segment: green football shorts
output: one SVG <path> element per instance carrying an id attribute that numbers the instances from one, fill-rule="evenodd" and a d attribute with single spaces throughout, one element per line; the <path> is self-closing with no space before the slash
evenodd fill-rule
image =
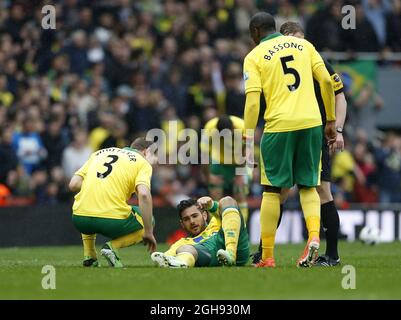
<path id="1" fill-rule="evenodd" d="M 132 206 L 132 211 L 128 218 L 124 219 L 101 218 L 96 217 L 72 215 L 72 220 L 74 225 L 78 231 L 84 234 L 100 234 L 108 238 L 115 239 L 120 237 L 134 232 L 143 229 L 143 223 L 141 214 L 138 206 Z"/>
<path id="2" fill-rule="evenodd" d="M 260 158 L 261 174 L 261 184 L 271 186 L 286 188 L 290 188 L 296 184 L 310 187 L 314 187 L 320 184 L 321 159 L 322 139 L 322 126 L 300 130 L 287 132 L 269 133 L 264 133 L 260 145 L 261 154 Z"/>
<path id="3" fill-rule="evenodd" d="M 236 169 L 241 167 L 237 165 L 231 164 L 222 164 L 212 163 L 208 165 L 210 174 L 223 177 L 223 183 L 222 187 L 225 195 L 231 195 L 239 191 L 236 188 L 235 179 L 236 173 Z M 250 193 L 248 185 L 252 178 L 252 173 L 250 170 L 247 175 L 243 176 L 245 180 L 245 189 L 242 191 L 246 194 Z M 213 186 L 209 185 L 209 189 Z"/>
<path id="4" fill-rule="evenodd" d="M 220 266 L 216 257 L 217 251 L 221 249 L 225 249 L 225 242 L 223 229 L 219 229 L 221 230 L 208 239 L 201 243 L 194 245 L 194 247 L 198 254 L 198 258 L 195 265 L 197 267 L 211 267 Z M 248 235 L 242 215 L 241 216 L 241 226 L 240 233 L 238 241 L 236 266 L 242 266 L 246 264 L 248 260 L 249 256 L 249 240 Z"/>

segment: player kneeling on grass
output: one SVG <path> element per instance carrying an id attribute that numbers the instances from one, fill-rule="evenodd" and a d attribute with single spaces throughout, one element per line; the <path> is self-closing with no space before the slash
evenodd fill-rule
<path id="1" fill-rule="evenodd" d="M 155 156 L 150 152 L 149 148 L 152 143 L 142 138 L 137 138 L 128 148 L 109 148 L 100 150 L 92 154 L 89 160 L 75 174 L 72 178 L 69 185 L 71 191 L 77 192 L 73 206 L 72 220 L 74 225 L 82 234 L 84 250 L 84 256 L 83 267 L 98 266 L 97 256 L 95 248 L 96 233 L 112 239 L 101 248 L 101 253 L 112 267 L 123 267 L 117 250 L 141 242 L 148 245 L 149 250 L 153 252 L 156 248 L 156 241 L 153 235 L 152 197 L 150 191 L 150 182 L 152 174 L 152 164 L 155 160 Z M 131 196 L 133 192 L 138 195 L 139 207 L 131 206 L 126 203 Z"/>
<path id="2" fill-rule="evenodd" d="M 151 259 L 160 267 L 181 268 L 194 267 L 209 267 L 223 265 L 234 265 L 241 266 L 247 263 L 249 255 L 249 246 L 248 235 L 243 218 L 234 199 L 228 196 L 223 198 L 218 202 L 207 196 L 196 200 L 191 199 L 181 201 L 177 208 L 179 212 L 181 225 L 190 235 L 190 237 L 180 239 L 169 248 L 165 253 L 155 252 L 151 255 Z M 207 221 L 209 212 L 211 218 L 208 224 Z"/>

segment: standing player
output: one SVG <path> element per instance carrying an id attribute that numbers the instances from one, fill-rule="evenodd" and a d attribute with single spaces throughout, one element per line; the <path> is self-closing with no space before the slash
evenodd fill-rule
<path id="1" fill-rule="evenodd" d="M 258 13 L 250 19 L 250 32 L 256 46 L 246 57 L 244 63 L 244 72 L 246 101 L 244 115 L 245 129 L 255 129 L 259 115 L 260 103 L 260 94 L 263 90 L 267 106 L 264 117 L 266 122 L 261 144 L 261 181 L 264 186 L 263 200 L 261 206 L 261 219 L 262 261 L 256 265 L 260 267 L 275 267 L 274 252 L 275 235 L 280 212 L 280 189 L 289 189 L 296 183 L 300 190 L 300 200 L 308 231 L 308 241 L 304 251 L 296 264 L 300 267 L 309 267 L 314 263 L 320 243 L 319 235 L 320 227 L 320 202 L 316 187 L 320 182 L 320 166 L 322 135 L 322 121 L 314 91 L 313 78 L 317 80 L 322 90 L 322 96 L 326 110 L 327 123 L 324 131 L 329 143 L 334 143 L 336 139 L 334 99 L 330 76 L 325 67 L 322 59 L 311 43 L 305 40 L 286 36 L 276 32 L 274 19 L 269 13 Z"/>
<path id="2" fill-rule="evenodd" d="M 321 184 L 316 188 L 319 194 L 321 206 L 321 217 L 322 223 L 326 236 L 326 250 L 325 255 L 320 255 L 316 261 L 316 266 L 334 266 L 340 263 L 340 259 L 338 253 L 338 237 L 340 222 L 339 215 L 332 196 L 330 183 L 331 177 L 331 165 L 329 148 L 326 139 L 323 137 L 322 152 L 322 161 Z M 332 66 L 324 59 L 325 65 L 331 77 L 332 83 L 332 89 L 335 95 L 336 125 L 337 136 L 336 141 L 333 145 L 333 149 L 344 151 L 343 129 L 346 116 L 347 104 L 343 90 L 343 84 L 340 77 L 334 70 Z M 304 38 L 304 32 L 301 26 L 295 22 L 287 22 L 282 25 L 280 32 L 285 35 L 294 36 L 300 38 Z M 326 115 L 319 84 L 314 82 L 316 95 L 324 127 L 326 123 Z"/>
<path id="3" fill-rule="evenodd" d="M 152 164 L 155 159 L 149 148 L 152 143 L 142 138 L 137 138 L 128 148 L 109 148 L 100 150 L 92 154 L 88 161 L 78 170 L 72 178 L 69 185 L 71 191 L 78 192 L 75 197 L 72 220 L 74 225 L 82 234 L 84 253 L 83 266 L 98 266 L 97 256 L 95 248 L 96 233 L 98 233 L 112 239 L 102 247 L 101 253 L 112 267 L 123 267 L 117 250 L 143 241 L 152 253 L 156 248 L 156 241 L 153 234 L 152 197 L 150 191 L 150 182 L 152 174 Z M 137 193 L 140 208 L 128 206 L 127 201 L 133 193 Z"/>
<path id="4" fill-rule="evenodd" d="M 320 199 L 321 207 L 321 217 L 322 223 L 326 236 L 326 251 L 325 255 L 319 256 L 316 261 L 315 266 L 335 266 L 341 262 L 338 253 L 339 216 L 335 206 L 331 192 L 330 180 L 331 176 L 330 174 L 331 168 L 329 148 L 325 137 L 323 137 L 322 150 L 322 160 L 321 183 L 317 188 Z M 340 77 L 334 70 L 332 66 L 323 58 L 326 67 L 331 77 L 332 83 L 332 89 L 335 95 L 336 125 L 337 135 L 336 142 L 332 145 L 334 149 L 340 150 L 344 150 L 344 141 L 342 132 L 346 116 L 347 103 L 343 91 L 343 84 Z M 285 22 L 280 29 L 280 33 L 287 36 L 293 36 L 304 39 L 304 32 L 300 24 L 295 22 Z M 319 83 L 314 80 L 315 91 L 322 119 L 323 127 L 326 122 L 326 115 L 320 90 Z M 261 256 L 261 244 L 258 252 L 253 255 L 253 264 L 259 263 Z M 288 192 L 282 190 L 281 197 L 282 204 L 288 197 Z"/>
<path id="5" fill-rule="evenodd" d="M 249 192 L 249 180 L 252 178 L 248 175 L 236 175 L 236 169 L 244 165 L 235 163 L 235 151 L 239 152 L 238 156 L 242 156 L 242 135 L 244 131 L 244 121 L 240 118 L 235 116 L 221 115 L 220 117 L 216 117 L 208 121 L 202 131 L 202 137 L 200 147 L 202 153 L 209 153 L 211 162 L 206 173 L 208 181 L 208 187 L 210 196 L 215 199 L 220 199 L 224 196 L 231 196 L 235 198 L 246 223 L 248 218 L 248 211 L 247 196 Z M 229 134 L 227 138 L 231 138 L 231 141 L 221 139 L 220 143 L 211 143 L 218 141 L 220 135 L 224 136 L 224 129 Z M 237 136 L 234 130 L 239 130 L 241 134 Z M 226 149 L 229 159 L 224 154 Z M 235 143 L 239 144 L 235 149 Z M 205 164 L 202 168 L 207 168 Z M 238 136 L 238 140 L 235 139 Z"/>
<path id="6" fill-rule="evenodd" d="M 222 198 L 219 202 L 213 201 L 211 197 L 206 196 L 201 198 L 196 201 L 191 199 L 181 201 L 177 208 L 179 213 L 180 221 L 181 225 L 190 236 L 179 240 L 170 247 L 165 253 L 155 252 L 151 255 L 151 259 L 160 267 L 180 268 L 195 267 L 209 267 L 223 265 L 235 265 L 240 266 L 245 265 L 248 260 L 249 252 L 249 242 L 248 235 L 243 218 L 239 211 L 235 200 L 229 196 Z M 207 224 L 208 213 L 213 216 Z"/>

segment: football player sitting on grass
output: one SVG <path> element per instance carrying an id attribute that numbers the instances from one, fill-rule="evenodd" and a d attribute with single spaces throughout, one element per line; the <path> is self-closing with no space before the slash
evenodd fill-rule
<path id="1" fill-rule="evenodd" d="M 179 240 L 170 247 L 168 251 L 164 252 L 152 252 L 151 259 L 160 267 L 180 268 L 195 267 L 209 267 L 223 265 L 234 266 L 232 265 L 241 266 L 247 263 L 249 255 L 249 246 L 248 235 L 243 218 L 234 199 L 228 196 L 223 198 L 218 202 L 207 196 L 195 200 L 191 199 L 181 201 L 177 207 L 181 225 L 190 236 Z M 211 217 L 209 223 L 207 222 L 209 213 Z"/>

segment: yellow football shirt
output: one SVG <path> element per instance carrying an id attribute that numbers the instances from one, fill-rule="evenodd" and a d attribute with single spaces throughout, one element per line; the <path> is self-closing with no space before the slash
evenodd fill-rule
<path id="1" fill-rule="evenodd" d="M 201 151 L 205 152 L 209 151 L 210 156 L 213 163 L 235 163 L 233 156 L 225 160 L 224 155 L 225 149 L 227 155 L 234 156 L 234 152 L 237 152 L 240 157 L 242 154 L 242 149 L 237 146 L 237 151 L 233 146 L 232 141 L 224 141 L 224 143 L 212 143 L 214 134 L 218 135 L 217 125 L 219 118 L 215 117 L 207 122 L 202 132 L 200 147 Z M 234 138 L 238 138 L 239 141 L 242 145 L 242 137 L 244 133 L 244 120 L 238 117 L 234 116 L 229 116 L 233 124 L 234 130 L 239 130 L 237 136 L 235 133 L 231 136 Z"/>
<path id="2" fill-rule="evenodd" d="M 283 132 L 292 131 L 315 127 L 322 124 L 319 108 L 315 95 L 313 80 L 313 71 L 325 63 L 312 44 L 306 40 L 290 36 L 284 36 L 279 33 L 275 33 L 263 39 L 246 57 L 244 61 L 244 69 L 245 93 L 254 91 L 263 92 L 266 103 L 266 110 L 264 115 L 265 123 L 265 132 Z"/>
<path id="3" fill-rule="evenodd" d="M 184 245 L 195 245 L 199 243 L 201 243 L 210 238 L 221 230 L 221 220 L 215 216 L 213 216 L 210 221 L 205 230 L 197 236 L 195 237 L 190 237 L 182 238 L 174 243 L 165 253 L 167 255 L 175 256 L 178 248 Z"/>
<path id="4" fill-rule="evenodd" d="M 129 148 L 106 148 L 98 151 L 92 154 L 88 161 L 75 173 L 83 178 L 83 182 L 80 192 L 75 196 L 75 200 L 73 206 L 73 214 L 83 216 L 89 216 L 105 218 L 124 219 L 128 217 L 131 211 L 131 208 L 127 201 L 136 190 L 136 188 L 140 183 L 150 188 L 150 182 L 152 174 L 152 168 L 149 162 L 136 150 Z"/>

